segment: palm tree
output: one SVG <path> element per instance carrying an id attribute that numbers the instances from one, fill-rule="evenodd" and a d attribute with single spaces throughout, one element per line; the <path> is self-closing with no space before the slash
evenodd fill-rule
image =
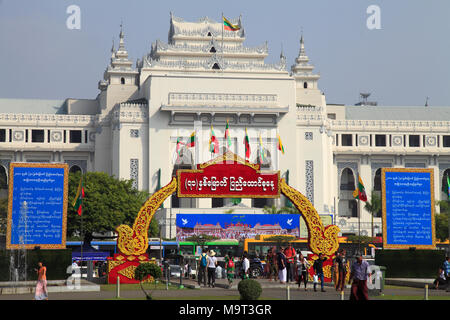
<path id="1" fill-rule="evenodd" d="M 374 221 L 373 219 L 375 214 L 376 214 L 381 211 L 382 207 L 381 201 L 381 197 L 377 192 L 373 191 L 372 191 L 371 195 L 371 199 L 366 201 L 365 206 L 364 205 L 365 210 L 371 213 L 371 221 L 372 237 L 374 237 Z"/>

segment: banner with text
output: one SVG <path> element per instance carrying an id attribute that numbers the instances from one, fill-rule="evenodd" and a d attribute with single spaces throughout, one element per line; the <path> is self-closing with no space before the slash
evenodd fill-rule
<path id="1" fill-rule="evenodd" d="M 7 232 L 7 249 L 31 249 L 38 246 L 43 249 L 65 249 L 66 235 L 67 209 L 68 175 L 68 164 L 32 163 L 10 163 L 9 198 Z"/>
<path id="2" fill-rule="evenodd" d="M 383 244 L 384 248 L 407 248 L 414 247 L 424 249 L 431 249 L 435 248 L 434 204 L 434 182 L 433 169 L 413 169 L 391 168 L 382 168 L 382 200 L 383 222 Z"/>

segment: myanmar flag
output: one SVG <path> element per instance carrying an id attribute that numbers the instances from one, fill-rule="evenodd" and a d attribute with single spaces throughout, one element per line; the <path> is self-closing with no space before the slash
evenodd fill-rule
<path id="1" fill-rule="evenodd" d="M 259 136 L 259 149 L 260 163 L 262 164 L 264 161 L 264 151 L 262 139 L 261 134 Z"/>
<path id="2" fill-rule="evenodd" d="M 219 153 L 219 143 L 217 138 L 215 135 L 213 128 L 213 126 L 211 126 L 211 134 L 209 142 L 210 147 L 209 150 L 212 153 Z"/>
<path id="3" fill-rule="evenodd" d="M 230 31 L 236 31 L 240 30 L 240 26 L 236 25 L 234 25 L 227 19 L 223 16 L 223 19 L 224 29 Z"/>
<path id="4" fill-rule="evenodd" d="M 176 151 L 179 157 L 181 154 L 181 148 L 184 143 L 183 143 L 179 137 L 177 138 Z"/>
<path id="5" fill-rule="evenodd" d="M 362 180 L 358 173 L 358 186 L 354 192 L 353 193 L 353 197 L 356 199 L 358 199 L 365 202 L 367 201 L 367 196 L 365 192 L 365 188 L 362 181 Z"/>
<path id="6" fill-rule="evenodd" d="M 82 200 L 85 196 L 84 192 L 84 188 L 82 180 L 82 177 L 80 177 L 80 181 L 78 186 L 77 193 L 74 200 L 72 204 L 74 208 L 77 212 L 80 217 L 82 213 Z"/>
<path id="7" fill-rule="evenodd" d="M 447 177 L 447 183 L 448 195 L 450 201 L 450 180 L 448 174 Z"/>
<path id="8" fill-rule="evenodd" d="M 226 126 L 224 139 L 226 140 L 228 148 L 230 148 L 232 143 L 229 131 L 229 126 L 228 119 L 226 125 Z"/>
<path id="9" fill-rule="evenodd" d="M 189 141 L 186 146 L 189 148 L 191 147 L 195 147 L 195 130 L 190 136 Z"/>
<path id="10" fill-rule="evenodd" d="M 248 159 L 250 158 L 251 151 L 250 147 L 248 134 L 247 129 L 246 127 L 245 132 L 244 142 L 245 148 L 245 158 Z"/>
<path id="11" fill-rule="evenodd" d="M 280 150 L 282 153 L 283 155 L 285 151 L 284 152 L 284 147 L 281 140 L 280 136 L 278 135 L 277 146 L 279 151 Z"/>

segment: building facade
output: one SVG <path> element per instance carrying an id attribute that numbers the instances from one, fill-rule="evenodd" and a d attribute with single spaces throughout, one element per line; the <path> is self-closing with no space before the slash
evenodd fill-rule
<path id="1" fill-rule="evenodd" d="M 220 152 L 226 150 L 224 136 L 226 121 L 230 124 L 231 151 L 243 157 L 245 153 L 244 140 L 246 128 L 250 139 L 250 162 L 261 162 L 258 153 L 260 137 L 263 142 L 265 156 L 261 164 L 263 170 L 278 170 L 291 186 L 299 190 L 313 203 L 319 214 L 331 215 L 343 234 L 358 234 L 358 220 L 362 235 L 381 234 L 381 214 L 373 216 L 353 199 L 357 176 L 361 176 L 370 200 L 372 190 L 381 192 L 380 172 L 383 167 L 434 168 L 436 199 L 446 199 L 444 178 L 450 169 L 450 107 L 399 107 L 364 105 L 353 106 L 328 104 L 319 86 L 320 75 L 316 73 L 306 53 L 303 35 L 300 40 L 298 55 L 290 69 L 282 52 L 278 63 L 268 65 L 264 60 L 269 55 L 267 43 L 254 47 L 245 46 L 246 33 L 241 18 L 231 21 L 241 27 L 238 31 L 223 30 L 223 23 L 204 18 L 192 23 L 170 14 L 168 42 L 157 40 L 152 44 L 150 52 L 135 62 L 129 59 L 123 30 L 120 31 L 118 48 L 112 47 L 110 61 L 98 86 L 100 92 L 95 99 L 38 100 L 0 99 L 0 177 L 6 180 L 10 162 L 68 162 L 71 171 L 102 171 L 123 179 L 132 179 L 136 188 L 153 192 L 162 184 L 169 182 L 178 168 L 191 168 L 216 156 L 210 153 L 208 142 L 213 127 L 220 144 Z M 163 237 L 175 237 L 175 218 L 177 213 L 222 213 L 231 209 L 237 213 L 261 213 L 264 206 L 285 206 L 285 199 L 243 199 L 239 205 L 232 205 L 231 199 L 179 199 L 173 194 L 155 216 L 163 226 Z M 195 148 L 182 147 L 177 153 L 177 140 L 187 141 L 194 130 L 197 138 Z M 284 155 L 276 149 L 278 134 L 286 147 Z M 5 195 L 6 182 L 1 186 Z"/>

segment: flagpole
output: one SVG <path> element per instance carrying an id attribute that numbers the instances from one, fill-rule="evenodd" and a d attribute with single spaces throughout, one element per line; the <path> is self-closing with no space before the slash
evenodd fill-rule
<path id="1" fill-rule="evenodd" d="M 221 69 L 223 73 L 224 56 L 224 16 L 222 11 L 222 22 L 221 20 L 222 28 L 222 65 Z"/>
<path id="2" fill-rule="evenodd" d="M 360 221 L 360 196 L 358 195 L 357 209 L 358 219 L 358 253 L 361 254 L 361 242 Z M 358 183 L 359 183 L 360 175 L 358 171 Z M 358 186 L 359 189 L 359 184 Z"/>

